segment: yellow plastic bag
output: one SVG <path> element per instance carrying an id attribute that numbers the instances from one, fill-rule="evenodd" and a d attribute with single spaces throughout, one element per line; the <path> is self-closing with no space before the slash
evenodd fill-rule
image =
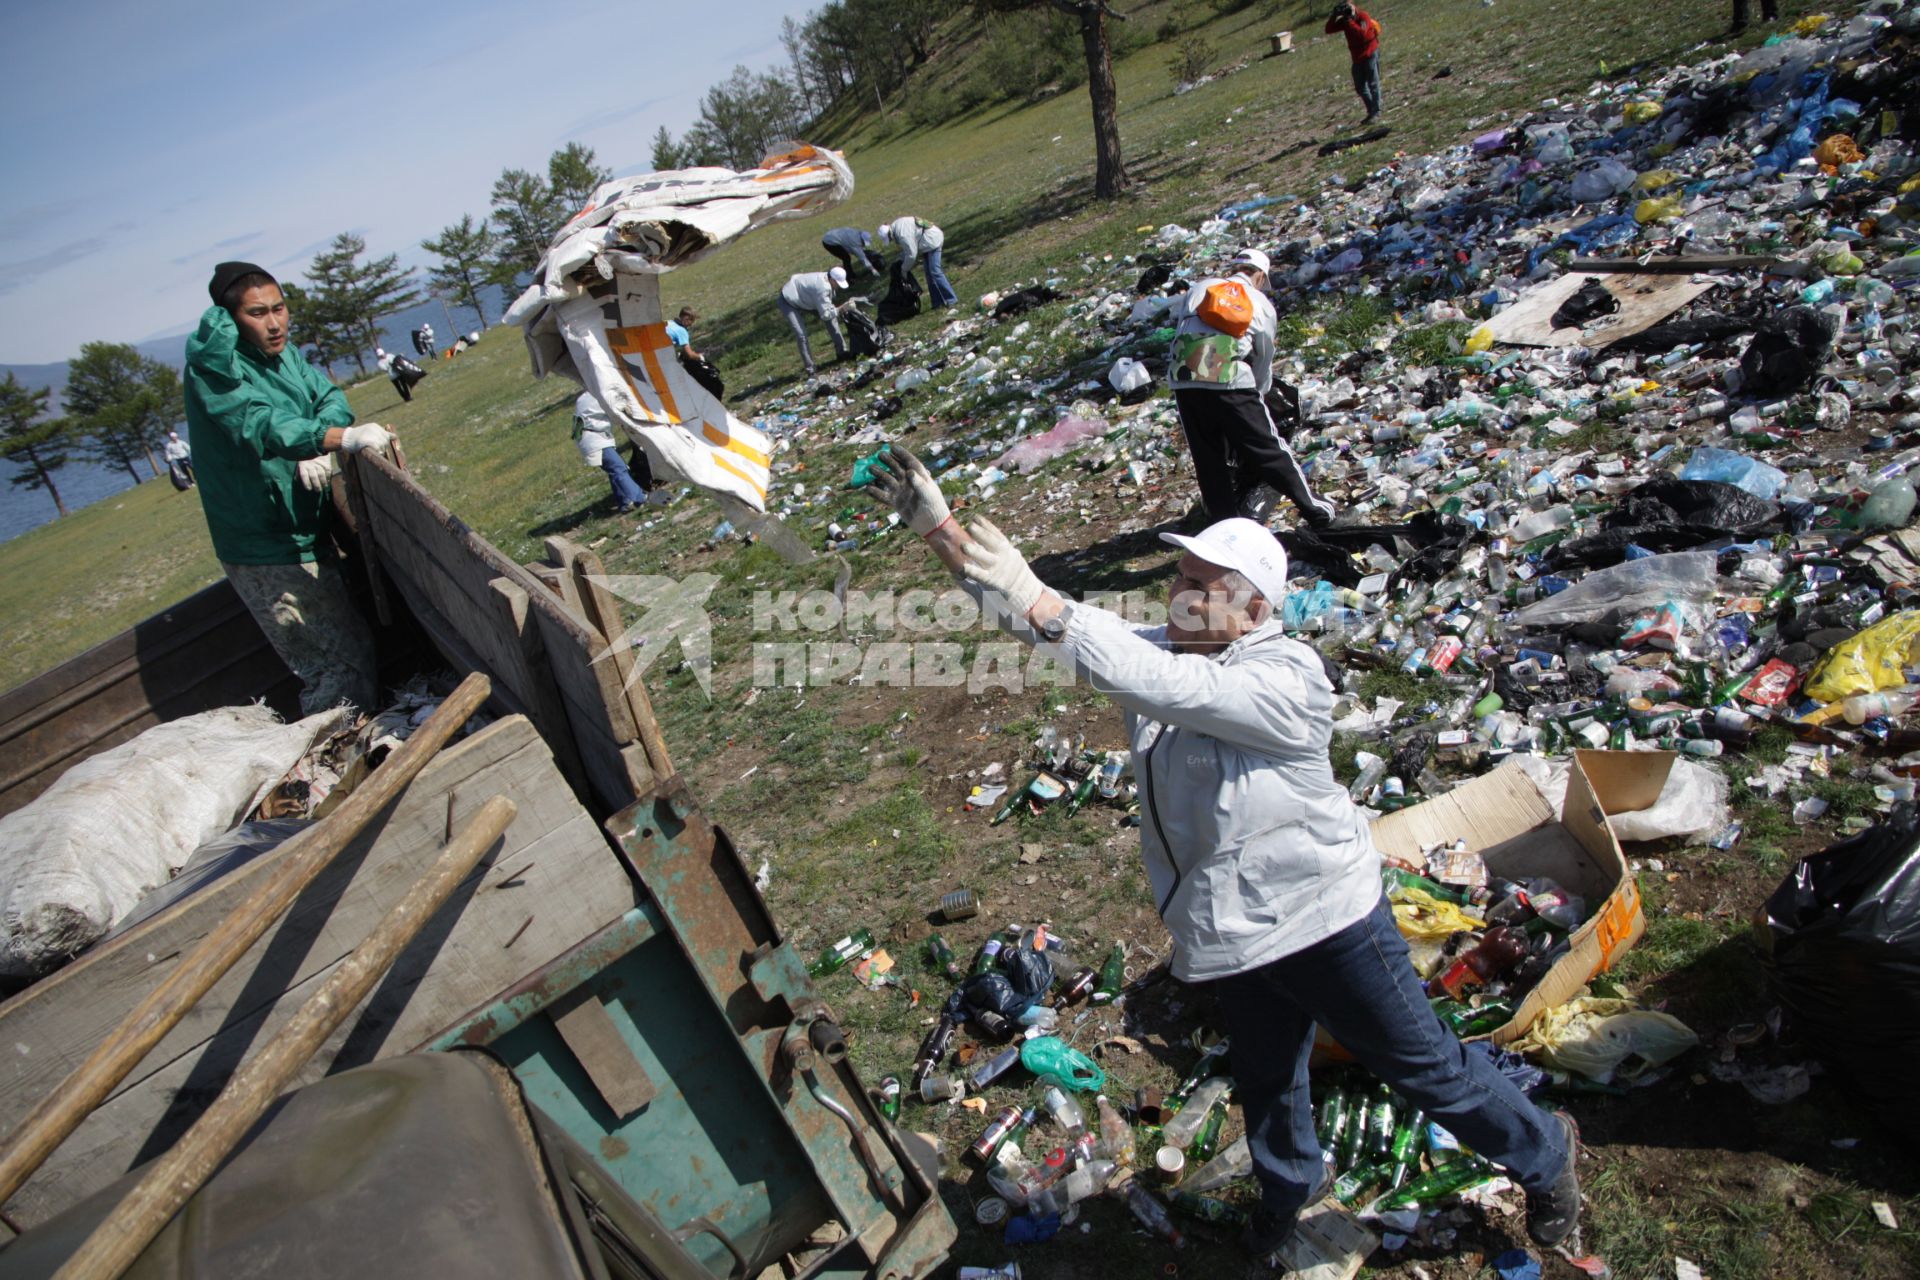
<path id="1" fill-rule="evenodd" d="M 1467 339 L 1464 346 L 1465 352 L 1469 354 L 1477 354 L 1482 353 L 1490 349 L 1494 340 L 1492 332 L 1488 326 L 1482 324 L 1472 332 Z"/>
<path id="2" fill-rule="evenodd" d="M 1681 176 L 1678 172 L 1670 169 L 1655 169 L 1642 172 L 1634 182 L 1634 189 L 1646 193 L 1654 192 L 1679 180 Z"/>
<path id="3" fill-rule="evenodd" d="M 1849 251 L 1842 249 L 1826 255 L 1820 259 L 1820 267 L 1831 275 L 1842 276 L 1858 275 L 1864 268 L 1863 261 Z"/>
<path id="4" fill-rule="evenodd" d="M 1662 101 L 1629 102 L 1624 109 L 1624 116 L 1627 124 L 1634 125 L 1645 123 L 1659 117 L 1665 109 Z"/>
<path id="5" fill-rule="evenodd" d="M 1920 611 L 1909 610 L 1894 614 L 1830 649 L 1813 668 L 1804 689 L 1807 696 L 1825 703 L 1905 683 L 1903 669 L 1920 634 Z"/>
<path id="6" fill-rule="evenodd" d="M 1675 1058 L 1700 1043 L 1697 1034 L 1673 1016 L 1639 1008 L 1635 1001 L 1585 996 L 1544 1012 L 1524 1036 L 1505 1047 L 1534 1058 L 1553 1068 L 1573 1072 L 1605 1084 L 1618 1072 L 1627 1079 Z"/>
<path id="7" fill-rule="evenodd" d="M 1671 221 L 1680 216 L 1684 208 L 1684 202 L 1681 196 L 1675 195 L 1662 198 L 1650 198 L 1640 201 L 1636 206 L 1634 215 L 1637 222 L 1642 224 Z"/>
<path id="8" fill-rule="evenodd" d="M 1485 928 L 1485 920 L 1467 912 L 1455 904 L 1438 899 L 1419 889 L 1396 887 L 1390 896 L 1393 914 L 1403 937 L 1418 940 L 1444 939 L 1458 932 Z"/>
<path id="9" fill-rule="evenodd" d="M 1801 37 L 1811 36 L 1832 20 L 1832 14 L 1819 13 L 1806 16 L 1794 24 L 1790 29 L 1794 35 Z"/>

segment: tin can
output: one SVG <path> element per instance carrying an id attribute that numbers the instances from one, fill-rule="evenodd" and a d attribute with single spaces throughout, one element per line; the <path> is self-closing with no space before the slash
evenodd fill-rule
<path id="1" fill-rule="evenodd" d="M 979 914 L 980 904 L 974 890 L 963 888 L 944 894 L 939 901 L 939 909 L 944 919 L 949 922 L 955 922 L 971 918 Z"/>

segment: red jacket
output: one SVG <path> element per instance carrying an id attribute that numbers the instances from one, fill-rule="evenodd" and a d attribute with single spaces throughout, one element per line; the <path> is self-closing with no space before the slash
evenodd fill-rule
<path id="1" fill-rule="evenodd" d="M 1364 10 L 1352 9 L 1351 17 L 1344 19 L 1329 17 L 1324 30 L 1329 34 L 1343 31 L 1347 40 L 1352 61 L 1358 62 L 1377 53 L 1380 41 L 1381 25 Z"/>

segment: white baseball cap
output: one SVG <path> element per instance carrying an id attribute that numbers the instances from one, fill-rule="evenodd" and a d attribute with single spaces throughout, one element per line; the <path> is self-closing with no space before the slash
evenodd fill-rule
<path id="1" fill-rule="evenodd" d="M 1261 250 L 1249 248 L 1240 250 L 1231 261 L 1231 265 L 1252 265 L 1263 273 L 1271 274 L 1271 266 L 1269 256 Z"/>
<path id="2" fill-rule="evenodd" d="M 835 287 L 844 289 L 848 287 L 848 277 L 844 267 L 836 266 L 829 270 L 828 274 L 831 282 Z"/>
<path id="3" fill-rule="evenodd" d="M 878 236 L 882 243 L 891 243 L 891 224 L 883 224 L 878 227 Z"/>
<path id="4" fill-rule="evenodd" d="M 1234 517 L 1214 523 L 1195 537 L 1162 532 L 1162 541 L 1181 547 L 1208 563 L 1241 573 L 1276 611 L 1281 607 L 1287 595 L 1288 563 L 1284 549 L 1269 529 L 1253 519 Z"/>

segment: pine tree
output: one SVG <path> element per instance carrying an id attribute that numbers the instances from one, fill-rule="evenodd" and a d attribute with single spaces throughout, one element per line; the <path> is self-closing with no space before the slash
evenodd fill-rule
<path id="1" fill-rule="evenodd" d="M 44 488 L 54 501 L 59 517 L 69 514 L 52 473 L 68 461 L 67 451 L 72 442 L 65 419 L 45 419 L 49 389 L 29 390 L 9 371 L 0 383 L 0 455 L 23 464 L 25 469 L 11 478 L 11 484 L 29 491 Z"/>
<path id="2" fill-rule="evenodd" d="M 64 402 L 82 452 L 109 464 L 123 467 L 138 483 L 144 479 L 133 464 L 144 456 L 155 478 L 163 471 L 155 451 L 166 435 L 183 417 L 182 389 L 178 373 L 171 367 L 141 355 L 132 345 L 95 342 L 84 344 L 78 356 L 69 363 Z"/>
<path id="3" fill-rule="evenodd" d="M 572 216 L 584 208 L 596 188 L 611 177 L 611 170 L 596 165 L 594 150 L 576 142 L 571 142 L 550 156 L 548 171 L 548 185 L 564 216 Z"/>
<path id="4" fill-rule="evenodd" d="M 412 269 L 400 269 L 396 253 L 362 263 L 359 258 L 367 251 L 364 239 L 351 233 L 340 233 L 308 269 L 307 275 L 313 286 L 306 298 L 309 307 L 317 304 L 320 322 L 346 337 L 343 353 L 352 355 L 362 372 L 366 373 L 365 352 L 380 345 L 377 324 L 380 318 L 418 304 L 423 296 L 414 286 Z"/>
<path id="5" fill-rule="evenodd" d="M 478 313 L 482 329 L 488 324 L 482 304 L 481 290 L 488 282 L 497 247 L 497 238 L 485 221 L 476 222 L 471 215 L 464 215 L 459 223 L 444 228 L 440 236 L 422 241 L 422 247 L 442 260 L 440 265 L 429 268 L 429 284 L 435 293 L 462 302 Z"/>
<path id="6" fill-rule="evenodd" d="M 504 170 L 492 189 L 492 218 L 498 230 L 492 279 L 511 290 L 520 275 L 532 273 L 566 216 L 550 185 L 536 174 L 524 170 Z"/>

